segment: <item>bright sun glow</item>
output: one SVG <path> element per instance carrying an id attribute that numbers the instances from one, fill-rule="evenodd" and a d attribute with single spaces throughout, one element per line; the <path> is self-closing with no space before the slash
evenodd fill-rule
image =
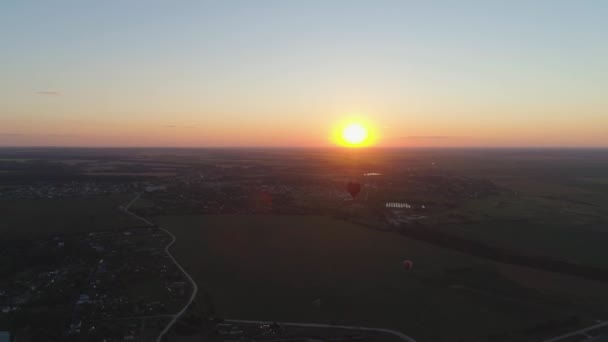
<path id="1" fill-rule="evenodd" d="M 368 131 L 365 127 L 358 123 L 351 123 L 344 128 L 342 132 L 342 138 L 347 144 L 355 146 L 361 145 L 365 143 L 369 135 Z"/>

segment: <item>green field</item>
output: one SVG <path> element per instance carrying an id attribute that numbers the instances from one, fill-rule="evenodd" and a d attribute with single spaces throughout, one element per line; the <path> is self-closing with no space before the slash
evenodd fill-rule
<path id="1" fill-rule="evenodd" d="M 122 195 L 94 196 L 77 198 L 17 200 L 0 200 L 0 233 L 4 239 L 38 238 L 56 234 L 65 234 L 118 229 L 131 226 L 141 226 L 142 222 L 118 210 L 119 206 L 130 201 L 133 195 Z"/>
<path id="2" fill-rule="evenodd" d="M 228 318 L 354 324 L 397 329 L 423 341 L 456 341 L 460 338 L 467 341 L 507 340 L 536 341 L 560 331 L 541 331 L 540 335 L 527 331 L 541 324 L 575 315 L 585 324 L 590 312 L 585 308 L 603 296 L 603 287 L 594 284 L 593 291 L 571 294 L 589 282 L 497 264 L 439 248 L 390 233 L 375 231 L 325 217 L 297 216 L 189 216 L 157 217 L 156 222 L 174 233 L 178 239 L 173 251 L 202 289 L 198 301 L 214 308 L 218 315 Z M 401 265 L 404 259 L 414 260 L 414 271 L 405 271 Z M 568 285 L 563 289 L 557 284 L 562 281 Z M 320 307 L 313 303 L 320 298 Z"/>
<path id="3" fill-rule="evenodd" d="M 554 172 L 548 168 L 521 174 L 495 170 L 485 175 L 503 189 L 502 194 L 476 199 L 468 199 L 460 201 L 457 206 L 429 218 L 428 222 L 434 229 L 488 244 L 498 246 L 524 254 L 541 256 L 595 267 L 608 269 L 608 260 L 605 256 L 605 247 L 608 242 L 608 188 L 602 183 L 606 178 L 599 177 L 579 178 L 578 174 L 600 172 L 602 168 L 590 168 L 546 178 L 538 175 L 541 171 Z"/>

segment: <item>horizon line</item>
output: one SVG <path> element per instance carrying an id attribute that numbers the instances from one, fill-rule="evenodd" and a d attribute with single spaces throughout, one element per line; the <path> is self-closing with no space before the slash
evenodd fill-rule
<path id="1" fill-rule="evenodd" d="M 55 149 L 334 149 L 357 150 L 384 149 L 608 149 L 608 146 L 588 146 L 566 145 L 536 146 L 377 146 L 355 147 L 331 146 L 326 145 L 310 146 L 276 146 L 272 145 L 250 146 L 235 146 L 231 145 L 219 146 L 143 146 L 139 145 L 129 146 L 89 146 L 85 145 L 75 146 L 49 145 L 0 145 L 0 149 L 11 149 L 15 148 L 28 149 L 38 149 L 42 148 Z"/>

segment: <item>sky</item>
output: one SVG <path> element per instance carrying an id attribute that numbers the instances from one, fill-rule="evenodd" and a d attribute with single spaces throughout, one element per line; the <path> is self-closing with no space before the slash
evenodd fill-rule
<path id="1" fill-rule="evenodd" d="M 342 1 L 334 0 L 230 1 L 32 1 L 23 0 L 0 2 L 0 146 L 278 146 L 330 146 L 335 128 L 351 121 L 363 121 L 374 133 L 376 146 L 480 146 L 484 147 L 535 146 L 608 147 L 608 1 Z"/>

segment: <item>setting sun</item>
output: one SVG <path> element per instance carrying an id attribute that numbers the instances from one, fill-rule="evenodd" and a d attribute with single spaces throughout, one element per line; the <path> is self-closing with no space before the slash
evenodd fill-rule
<path id="1" fill-rule="evenodd" d="M 346 147 L 368 147 L 377 144 L 378 133 L 375 127 L 375 125 L 366 119 L 361 117 L 352 117 L 346 118 L 335 124 L 332 129 L 332 140 L 335 145 Z"/>
<path id="2" fill-rule="evenodd" d="M 348 125 L 343 129 L 342 133 L 342 137 L 344 141 L 351 145 L 359 145 L 365 142 L 368 136 L 368 132 L 366 128 L 364 128 L 361 124 L 357 123 L 353 123 Z"/>

